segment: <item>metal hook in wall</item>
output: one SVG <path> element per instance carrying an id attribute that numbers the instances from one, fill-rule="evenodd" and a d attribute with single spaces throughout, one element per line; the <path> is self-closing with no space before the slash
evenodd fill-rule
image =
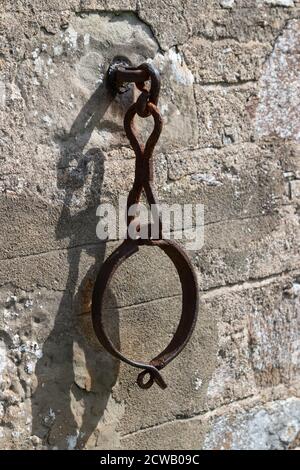
<path id="1" fill-rule="evenodd" d="M 127 203 L 127 237 L 123 242 L 108 258 L 102 266 L 97 276 L 93 291 L 92 302 L 92 319 L 95 332 L 100 342 L 107 351 L 125 363 L 144 370 L 138 375 L 137 382 L 142 389 L 149 389 L 155 381 L 163 390 L 167 386 L 160 372 L 169 363 L 181 352 L 188 342 L 195 326 L 198 310 L 198 291 L 197 278 L 192 265 L 186 253 L 180 245 L 174 241 L 163 238 L 162 222 L 157 199 L 154 188 L 153 157 L 153 152 L 162 130 L 162 119 L 158 107 L 160 88 L 160 75 L 153 65 L 146 63 L 134 68 L 129 61 L 123 58 L 119 58 L 110 66 L 107 76 L 107 84 L 114 94 L 127 92 L 129 83 L 134 83 L 141 92 L 137 100 L 128 110 L 124 119 L 124 129 L 136 156 L 135 177 L 132 189 L 129 193 Z M 124 356 L 115 346 L 105 331 L 102 313 L 104 294 L 116 269 L 127 259 L 139 250 L 142 245 L 158 247 L 171 259 L 178 273 L 182 288 L 182 311 L 179 324 L 171 341 L 165 349 L 148 363 L 134 361 Z M 149 224 L 146 238 L 138 236 L 134 239 L 130 237 L 129 230 L 130 224 L 136 221 L 136 216 L 129 215 L 129 209 L 138 204 L 143 190 L 151 208 L 156 210 L 157 232 Z M 145 145 L 139 143 L 134 127 L 134 119 L 136 115 L 144 118 L 152 116 L 154 123 L 154 128 Z M 137 230 L 143 233 L 141 227 L 137 224 Z M 150 87 L 145 83 L 150 81 Z M 155 232 L 158 236 L 151 236 Z M 144 380 L 148 374 L 148 380 Z"/>

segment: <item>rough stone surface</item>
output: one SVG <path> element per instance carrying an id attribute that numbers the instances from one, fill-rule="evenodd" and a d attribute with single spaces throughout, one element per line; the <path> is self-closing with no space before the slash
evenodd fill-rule
<path id="1" fill-rule="evenodd" d="M 259 78 L 261 74 L 261 67 L 265 60 L 266 56 L 271 50 L 271 45 L 254 41 L 250 41 L 245 44 L 239 42 L 235 40 L 225 39 L 215 43 L 203 38 L 197 37 L 192 39 L 186 44 L 182 48 L 183 53 L 187 64 L 194 76 L 195 82 L 204 84 L 224 82 L 229 84 L 234 83 L 255 80 Z"/>
<path id="2" fill-rule="evenodd" d="M 76 0 L 68 1 L 5 0 L 1 2 L 0 31 L 0 449 L 291 449 L 299 447 L 300 418 L 299 387 L 300 237 L 299 2 L 286 0 L 173 0 Z M 132 91 L 113 99 L 105 87 L 106 69 L 116 55 L 127 56 L 135 65 L 149 59 L 157 66 L 163 79 L 159 106 L 165 123 L 155 157 L 156 188 L 162 203 L 204 204 L 203 247 L 189 252 L 199 280 L 200 296 L 199 320 L 191 341 L 181 355 L 162 372 L 169 386 L 164 392 L 156 387 L 144 392 L 136 384 L 137 371 L 112 359 L 98 343 L 91 325 L 91 292 L 97 270 L 119 242 L 117 234 L 106 243 L 99 241 L 96 234 L 98 204 L 110 202 L 117 208 L 119 194 L 125 197 L 133 180 L 134 158 L 123 129 L 123 115 L 133 99 Z M 170 260 L 156 249 L 145 248 L 119 268 L 106 296 L 105 322 L 115 344 L 131 357 L 148 360 L 168 343 L 180 318 L 181 293 L 179 280 Z M 143 140 L 151 130 L 151 123 L 138 120 Z"/>
<path id="3" fill-rule="evenodd" d="M 217 419 L 214 423 L 212 428 L 205 440 L 204 449 L 259 450 L 280 450 L 291 449 L 296 441 L 300 431 L 299 422 L 299 399 L 294 398 L 290 398 L 284 401 L 277 401 L 267 404 L 264 408 L 256 407 L 246 413 L 241 410 L 229 418 L 225 416 Z"/>
<path id="4" fill-rule="evenodd" d="M 298 117 L 298 112 L 300 104 L 300 63 L 299 59 L 300 51 L 300 20 L 292 20 L 288 24 L 284 31 L 278 39 L 274 48 L 265 65 L 260 80 L 260 88 L 259 105 L 257 111 L 257 119 L 256 124 L 257 132 L 259 137 L 275 134 L 284 139 L 290 139 L 300 142 L 300 125 Z"/>

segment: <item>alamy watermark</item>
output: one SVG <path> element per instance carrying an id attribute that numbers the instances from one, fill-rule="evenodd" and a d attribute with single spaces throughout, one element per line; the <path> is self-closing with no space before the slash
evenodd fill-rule
<path id="1" fill-rule="evenodd" d="M 96 214 L 99 219 L 96 229 L 96 233 L 98 238 L 105 241 L 130 238 L 134 239 L 139 237 L 143 239 L 149 238 L 149 227 L 150 229 L 150 237 L 157 240 L 159 237 L 160 219 L 162 223 L 162 230 L 163 238 L 183 241 L 187 250 L 198 250 L 202 248 L 204 241 L 204 205 L 200 204 L 160 204 L 159 208 L 155 205 L 149 206 L 140 202 L 140 203 L 129 208 L 128 215 L 133 217 L 136 216 L 127 227 L 126 219 L 127 201 L 127 197 L 120 197 L 117 208 L 113 205 L 109 203 L 100 204 L 97 209 Z"/>

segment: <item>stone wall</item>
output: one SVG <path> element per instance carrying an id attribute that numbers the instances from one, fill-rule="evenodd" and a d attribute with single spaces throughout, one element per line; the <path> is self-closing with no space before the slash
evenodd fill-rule
<path id="1" fill-rule="evenodd" d="M 283 449 L 299 447 L 300 417 L 299 361 L 300 263 L 300 117 L 300 3 L 292 0 L 1 0 L 0 27 L 0 242 L 0 420 L 0 448 L 5 449 L 256 449 Z M 162 74 L 163 85 L 160 106 L 165 124 L 155 159 L 157 188 L 161 202 L 198 202 L 205 205 L 204 247 L 190 255 L 199 276 L 200 294 L 199 322 L 188 348 L 163 372 L 169 388 L 143 391 L 136 384 L 136 370 L 115 361 L 98 345 L 91 328 L 90 294 L 97 269 L 119 241 L 100 242 L 96 236 L 96 208 L 100 202 L 115 202 L 120 194 L 126 195 L 133 176 L 134 158 L 121 124 L 130 99 L 126 96 L 113 100 L 104 86 L 104 75 L 113 57 L 121 53 L 137 64 L 151 58 Z M 108 294 L 107 312 L 115 342 L 130 356 L 148 358 L 163 347 L 176 327 L 181 304 L 179 280 L 168 260 L 155 249 L 145 249 L 119 270 Z"/>

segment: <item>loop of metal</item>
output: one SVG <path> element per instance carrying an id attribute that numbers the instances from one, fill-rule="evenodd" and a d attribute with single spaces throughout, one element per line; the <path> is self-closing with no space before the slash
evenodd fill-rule
<path id="1" fill-rule="evenodd" d="M 168 386 L 159 372 L 181 352 L 189 340 L 196 322 L 198 310 L 198 290 L 196 274 L 186 253 L 175 241 L 163 239 L 162 222 L 157 199 L 153 184 L 153 152 L 162 131 L 162 119 L 157 107 L 160 88 L 160 80 L 159 73 L 152 65 L 145 63 L 137 68 L 129 67 L 119 69 L 115 71 L 114 84 L 118 81 L 120 87 L 127 81 L 133 81 L 141 92 L 138 99 L 127 111 L 124 120 L 124 129 L 136 156 L 135 179 L 127 201 L 127 237 L 123 242 L 109 257 L 102 266 L 96 280 L 93 292 L 92 305 L 92 315 L 94 330 L 100 342 L 110 354 L 128 364 L 144 370 L 138 375 L 137 382 L 140 388 L 148 389 L 155 383 L 163 390 Z M 104 294 L 116 269 L 127 259 L 139 251 L 141 245 L 159 247 L 171 259 L 178 273 L 182 288 L 182 311 L 179 324 L 171 341 L 164 350 L 148 363 L 134 361 L 124 356 L 115 346 L 106 333 L 102 315 Z M 129 228 L 133 223 L 141 233 L 145 233 L 139 225 L 136 214 L 130 214 L 130 208 L 138 206 L 143 190 L 153 212 L 154 224 L 146 227 L 148 235 L 146 238 L 139 236 L 134 239 L 130 237 Z M 143 117 L 153 116 L 154 128 L 145 145 L 140 143 L 135 132 L 134 119 L 136 115 Z M 157 235 L 153 236 L 153 226 L 159 227 Z M 150 89 L 145 85 L 150 79 Z"/>
<path id="2" fill-rule="evenodd" d="M 156 106 L 152 103 L 148 103 L 147 106 L 149 113 L 154 118 L 154 128 L 145 146 L 140 144 L 135 133 L 134 126 L 134 118 L 137 113 L 138 104 L 136 103 L 130 107 L 125 116 L 124 123 L 125 132 L 136 155 L 135 176 L 134 183 L 127 200 L 127 215 L 131 207 L 139 203 L 142 191 L 144 190 L 146 195 L 147 200 L 150 206 L 154 209 L 159 207 L 153 184 L 153 151 L 162 131 L 162 118 Z M 162 238 L 162 226 L 160 214 L 158 213 L 160 238 Z M 129 226 L 136 216 L 131 215 L 127 217 L 127 226 Z"/>

